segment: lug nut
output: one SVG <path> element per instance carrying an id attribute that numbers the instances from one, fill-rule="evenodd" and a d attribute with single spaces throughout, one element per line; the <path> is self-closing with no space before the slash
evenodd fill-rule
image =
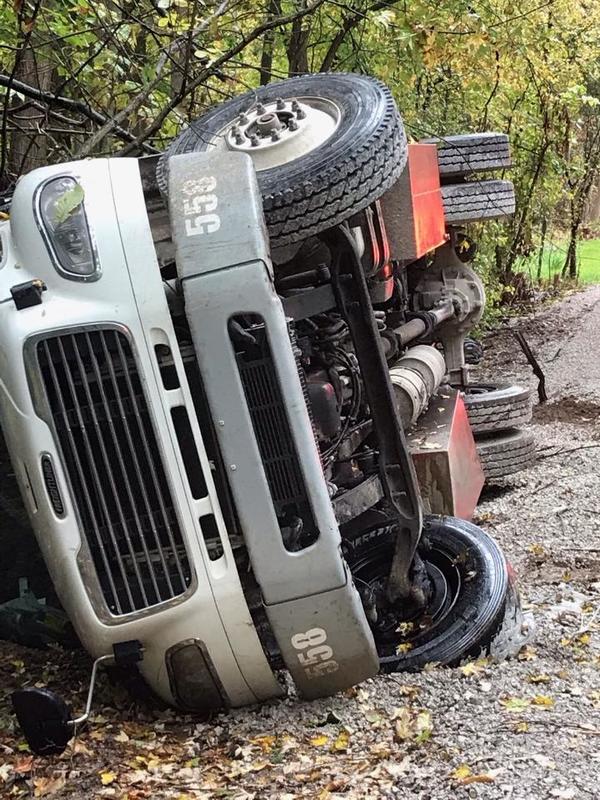
<path id="1" fill-rule="evenodd" d="M 277 110 L 284 110 L 285 108 L 285 103 L 283 99 L 281 98 L 277 98 L 276 105 Z"/>
<path id="2" fill-rule="evenodd" d="M 251 146 L 254 147 L 259 146 L 259 139 L 258 135 L 254 134 L 253 133 L 250 137 Z"/>
<path id="3" fill-rule="evenodd" d="M 300 109 L 300 106 L 297 100 L 298 99 L 293 99 L 291 103 L 291 105 L 292 111 L 296 112 L 297 111 Z"/>
<path id="4" fill-rule="evenodd" d="M 290 119 L 288 123 L 288 129 L 291 131 L 295 131 L 298 129 L 298 125 L 295 119 Z"/>
<path id="5" fill-rule="evenodd" d="M 296 113 L 297 118 L 299 119 L 303 119 L 306 117 L 306 113 L 300 108 Z"/>
<path id="6" fill-rule="evenodd" d="M 271 132 L 271 141 L 274 142 L 279 141 L 280 137 L 279 133 L 275 130 Z"/>
<path id="7" fill-rule="evenodd" d="M 243 125 L 247 124 L 248 120 L 248 118 L 246 114 L 242 112 L 242 113 L 239 114 L 238 119 L 239 124 Z"/>
<path id="8" fill-rule="evenodd" d="M 261 115 L 266 112 L 264 111 L 266 110 L 264 105 L 262 103 L 258 103 L 256 107 L 256 113 L 259 115 Z"/>
<path id="9" fill-rule="evenodd" d="M 244 138 L 242 134 L 238 131 L 234 136 L 235 136 L 235 143 L 238 145 L 242 145 L 244 142 Z"/>

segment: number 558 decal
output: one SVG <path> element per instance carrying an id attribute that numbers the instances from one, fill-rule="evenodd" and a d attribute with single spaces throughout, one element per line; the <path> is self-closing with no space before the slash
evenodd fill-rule
<path id="1" fill-rule="evenodd" d="M 333 673 L 339 669 L 339 664 L 333 657 L 333 650 L 327 643 L 327 632 L 321 628 L 312 628 L 305 632 L 295 634 L 291 639 L 292 646 L 298 651 L 297 656 L 300 663 L 303 667 L 307 678 L 317 678 L 329 673 Z"/>

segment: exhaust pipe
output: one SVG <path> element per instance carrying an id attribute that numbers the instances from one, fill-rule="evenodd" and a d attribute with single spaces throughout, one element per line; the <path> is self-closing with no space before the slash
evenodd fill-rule
<path id="1" fill-rule="evenodd" d="M 446 372 L 445 360 L 441 353 L 431 345 L 418 345 L 408 350 L 390 369 L 390 376 L 396 399 L 397 412 L 404 427 L 408 428 L 415 424 L 418 418 L 426 409 L 432 396 L 439 387 Z"/>

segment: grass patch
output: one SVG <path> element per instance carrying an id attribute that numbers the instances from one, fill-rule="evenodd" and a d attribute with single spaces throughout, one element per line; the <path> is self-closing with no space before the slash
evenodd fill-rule
<path id="1" fill-rule="evenodd" d="M 577 254 L 578 266 L 578 278 L 580 285 L 600 284 L 600 239 L 590 239 L 581 241 L 578 246 Z M 543 248 L 541 276 L 542 282 L 553 282 L 556 275 L 560 275 L 566 256 L 567 244 L 566 240 L 555 243 L 548 244 Z M 521 261 L 517 271 L 527 272 L 534 283 L 537 278 L 539 263 L 539 252 Z"/>

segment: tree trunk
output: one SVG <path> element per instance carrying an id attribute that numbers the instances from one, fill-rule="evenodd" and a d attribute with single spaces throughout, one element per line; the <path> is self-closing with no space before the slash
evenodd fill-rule
<path id="1" fill-rule="evenodd" d="M 10 131 L 4 163 L 6 175 L 2 177 L 9 185 L 14 183 L 19 176 L 47 163 L 48 159 L 48 140 L 44 130 L 46 123 L 46 112 L 28 101 L 13 98 L 8 110 L 8 126 Z M 53 87 L 55 72 L 52 62 L 48 59 L 49 47 L 46 43 L 43 47 L 36 46 L 42 41 L 48 42 L 48 31 L 41 28 L 39 13 L 44 4 L 42 1 L 37 8 L 36 18 L 29 23 L 33 26 L 30 32 L 23 35 L 21 48 L 15 53 L 14 79 L 19 80 L 37 89 L 48 91 Z M 24 21 L 19 15 L 19 26 Z"/>
<path id="2" fill-rule="evenodd" d="M 309 22 L 303 17 L 293 21 L 291 32 L 287 47 L 288 63 L 288 76 L 292 76 L 309 72 L 308 57 L 308 44 L 310 31 Z M 301 0 L 298 4 L 298 10 L 303 10 L 306 6 L 306 0 Z"/>
<path id="3" fill-rule="evenodd" d="M 260 85 L 266 85 L 270 82 L 272 75 L 272 66 L 274 50 L 275 34 L 275 29 L 271 29 L 264 34 L 261 55 L 261 59 L 259 72 L 260 80 Z M 271 0 L 268 7 L 267 18 L 267 22 L 281 15 L 281 3 L 277 0 Z"/>

